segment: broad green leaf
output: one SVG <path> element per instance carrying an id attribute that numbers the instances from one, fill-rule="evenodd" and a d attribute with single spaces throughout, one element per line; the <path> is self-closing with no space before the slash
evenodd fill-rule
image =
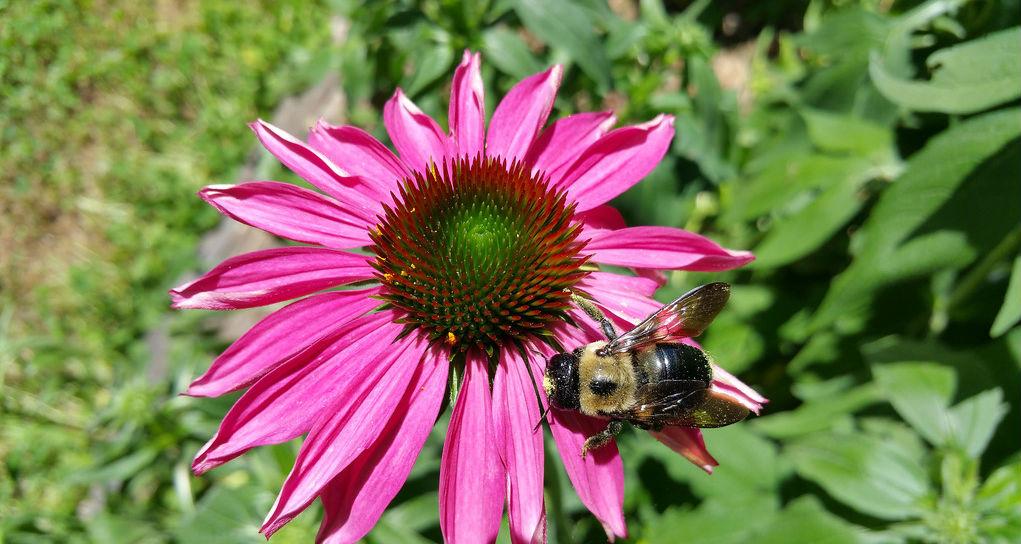
<path id="1" fill-rule="evenodd" d="M 924 148 L 909 159 L 904 172 L 882 195 L 860 234 L 863 238 L 860 251 L 849 268 L 836 277 L 813 319 L 810 329 L 817 330 L 828 326 L 844 314 L 856 311 L 868 305 L 874 290 L 879 286 L 927 272 L 927 268 L 913 265 L 898 254 L 900 246 L 906 246 L 906 255 L 927 260 L 927 267 L 946 265 L 946 261 L 964 253 L 964 241 L 951 234 L 934 233 L 915 246 L 907 245 L 908 237 L 934 213 L 949 200 L 960 183 L 981 163 L 1021 133 L 1021 126 L 1015 109 L 992 112 L 966 120 L 933 137 Z M 953 244 L 942 249 L 938 245 Z"/>
<path id="2" fill-rule="evenodd" d="M 990 330 L 990 336 L 995 338 L 1001 336 L 1021 320 L 1021 256 L 1015 258 L 1010 275 L 1010 278 L 1006 294 L 1002 305 L 996 317 Z"/>
<path id="3" fill-rule="evenodd" d="M 752 220 L 772 212 L 787 215 L 798 212 L 798 203 L 803 207 L 808 192 L 824 187 L 834 179 L 846 177 L 849 173 L 863 170 L 867 165 L 863 159 L 856 157 L 834 157 L 805 152 L 779 155 L 750 179 L 735 188 L 734 202 L 725 213 L 724 221 L 733 221 L 734 217 L 744 220 Z"/>
<path id="4" fill-rule="evenodd" d="M 542 71 L 547 68 L 534 55 L 518 35 L 503 27 L 494 27 L 486 30 L 483 34 L 483 51 L 485 55 L 485 61 L 493 64 L 502 71 L 515 77 L 521 79 Z"/>
<path id="5" fill-rule="evenodd" d="M 1008 410 L 1008 405 L 1002 402 L 1003 396 L 1002 391 L 997 388 L 976 395 L 954 406 L 949 412 L 952 433 L 957 445 L 961 447 L 970 458 L 975 459 L 980 457 L 1000 422 Z"/>
<path id="6" fill-rule="evenodd" d="M 816 433 L 824 430 L 847 427 L 853 414 L 881 400 L 875 385 L 866 384 L 850 390 L 832 395 L 827 398 L 821 398 L 806 402 L 794 410 L 786 411 L 755 418 L 749 422 L 752 427 L 775 439 L 784 440 Z"/>
<path id="7" fill-rule="evenodd" d="M 852 115 L 840 114 L 822 110 L 803 108 L 800 112 L 806 124 L 811 142 L 822 151 L 837 153 L 851 153 L 867 156 L 878 154 L 889 154 L 893 134 L 890 129 Z"/>
<path id="8" fill-rule="evenodd" d="M 775 517 L 778 507 L 778 498 L 771 494 L 750 493 L 744 496 L 734 498 L 739 502 L 725 501 L 716 496 L 704 500 L 696 510 L 682 510 L 675 507 L 668 508 L 663 514 L 648 520 L 643 526 L 631 530 L 641 531 L 641 542 L 657 543 L 662 542 L 680 542 L 724 544 L 742 544 L 754 541 L 754 532 L 769 525 Z M 740 522 L 735 522 L 735 517 L 739 511 Z"/>
<path id="9" fill-rule="evenodd" d="M 877 52 L 872 55 L 869 65 L 869 73 L 877 88 L 890 100 L 911 109 L 921 111 L 935 111 L 958 114 L 973 113 L 1021 97 L 1021 27 L 1016 27 L 934 52 L 926 62 L 932 74 L 930 81 L 922 81 L 902 79 L 888 69 Z"/>
<path id="10" fill-rule="evenodd" d="M 547 44 L 565 50 L 584 72 L 595 81 L 600 92 L 605 92 L 612 87 L 611 65 L 603 50 L 601 42 L 595 31 L 595 27 L 587 12 L 569 0 L 519 0 L 515 6 L 515 11 L 528 28 Z"/>
<path id="11" fill-rule="evenodd" d="M 748 540 L 757 544 L 788 544 L 792 542 L 808 542 L 820 544 L 852 544 L 874 542 L 873 538 L 867 535 L 867 530 L 863 527 L 852 525 L 840 517 L 829 512 L 815 496 L 805 495 L 790 502 L 763 532 Z"/>
<path id="12" fill-rule="evenodd" d="M 951 436 L 952 424 L 947 408 L 952 399 L 956 384 L 956 377 L 952 369 L 934 363 L 918 362 L 904 362 L 876 365 L 871 368 L 877 384 L 899 415 L 914 428 L 934 446 L 944 446 Z"/>
<path id="13" fill-rule="evenodd" d="M 764 494 L 771 494 L 775 492 L 783 478 L 790 469 L 789 464 L 780 461 L 776 445 L 751 430 L 750 426 L 743 424 L 738 424 L 705 432 L 704 437 L 707 447 L 719 464 L 714 470 L 711 478 L 705 478 L 697 475 L 689 480 L 689 484 L 700 496 L 707 497 L 713 496 L 728 501 L 737 501 L 740 495 L 749 493 Z"/>
<path id="14" fill-rule="evenodd" d="M 449 72 L 454 60 L 454 53 L 449 43 L 437 43 L 424 50 L 421 55 L 415 55 L 414 71 L 405 85 L 405 91 L 410 96 L 414 96 L 422 90 Z"/>
<path id="15" fill-rule="evenodd" d="M 794 261 L 810 253 L 822 245 L 858 213 L 864 202 L 857 194 L 861 187 L 871 176 L 872 166 L 865 158 L 838 162 L 839 166 L 831 172 L 828 184 L 803 208 L 790 216 L 778 218 L 762 242 L 754 248 L 756 259 L 751 265 L 756 268 L 775 268 Z"/>
<path id="16" fill-rule="evenodd" d="M 921 513 L 921 501 L 931 492 L 927 475 L 917 459 L 894 443 L 861 433 L 815 433 L 802 440 L 791 443 L 785 453 L 792 458 L 799 475 L 819 484 L 833 497 L 861 512 L 881 519 L 894 520 L 916 517 Z"/>
<path id="17" fill-rule="evenodd" d="M 976 494 L 972 510 L 982 514 L 978 521 L 980 533 L 988 537 L 990 542 L 1003 543 L 1015 542 L 1018 534 L 1021 534 L 1021 479 L 1017 478 L 1021 470 L 1021 463 L 1015 453 L 1012 460 L 995 470 L 990 474 Z"/>

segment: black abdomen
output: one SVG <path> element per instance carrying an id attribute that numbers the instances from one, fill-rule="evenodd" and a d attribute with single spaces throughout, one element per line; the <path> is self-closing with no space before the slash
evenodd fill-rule
<path id="1" fill-rule="evenodd" d="M 711 385 L 713 375 L 711 361 L 705 351 L 690 345 L 678 343 L 656 344 L 655 349 L 644 350 L 636 354 L 635 358 L 646 383 L 654 383 L 669 380 L 695 380 L 703 382 L 707 388 Z"/>

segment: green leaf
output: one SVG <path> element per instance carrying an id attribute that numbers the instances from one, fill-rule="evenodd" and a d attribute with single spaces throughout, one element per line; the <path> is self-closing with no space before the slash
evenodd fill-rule
<path id="1" fill-rule="evenodd" d="M 766 435 L 779 440 L 795 438 L 826 430 L 847 426 L 850 420 L 850 415 L 881 400 L 875 385 L 866 384 L 850 390 L 806 402 L 794 410 L 781 412 L 753 419 L 749 424 Z"/>
<path id="2" fill-rule="evenodd" d="M 892 130 L 868 121 L 854 115 L 840 114 L 822 110 L 802 108 L 800 112 L 806 124 L 811 142 L 822 151 L 837 153 L 852 153 L 862 155 L 871 155 L 878 152 L 889 152 L 892 141 Z"/>
<path id="3" fill-rule="evenodd" d="M 1016 110 L 1011 109 L 993 112 L 969 119 L 951 127 L 930 140 L 924 148 L 909 159 L 904 172 L 882 195 L 859 235 L 863 237 L 860 251 L 849 268 L 836 277 L 813 319 L 809 330 L 817 330 L 827 327 L 845 314 L 857 311 L 869 304 L 874 290 L 883 285 L 930 272 L 935 267 L 952 265 L 959 267 L 969 263 L 956 261 L 968 253 L 966 241 L 956 234 L 935 232 L 915 240 L 907 238 L 952 197 L 957 188 L 977 166 L 1021 133 L 1021 127 Z"/>
<path id="4" fill-rule="evenodd" d="M 483 34 L 483 50 L 486 62 L 491 63 L 502 71 L 517 78 L 521 79 L 542 71 L 546 68 L 534 55 L 518 35 L 503 27 L 494 27 L 486 30 Z"/>
<path id="5" fill-rule="evenodd" d="M 794 541 L 824 544 L 851 544 L 872 542 L 873 538 L 867 537 L 865 528 L 853 525 L 836 515 L 829 513 L 816 497 L 809 495 L 805 495 L 790 502 L 775 518 L 763 533 L 754 535 L 749 541 L 758 544 L 787 544 Z M 792 539 L 793 534 L 797 537 Z"/>
<path id="6" fill-rule="evenodd" d="M 869 72 L 873 82 L 883 95 L 891 101 L 914 110 L 963 114 L 977 112 L 1017 98 L 1021 95 L 1021 46 L 1021 27 L 1015 27 L 935 52 L 926 60 L 932 75 L 928 82 L 900 78 L 887 68 L 878 53 L 873 53 L 869 65 Z"/>
<path id="7" fill-rule="evenodd" d="M 454 53 L 449 43 L 438 43 L 427 48 L 419 55 L 415 56 L 415 69 L 405 85 L 405 92 L 410 96 L 415 96 L 422 90 L 449 72 L 454 60 Z"/>
<path id="8" fill-rule="evenodd" d="M 515 6 L 515 11 L 528 28 L 546 43 L 565 50 L 584 72 L 595 81 L 600 92 L 605 92 L 612 87 L 611 64 L 606 56 L 599 38 L 595 32 L 595 26 L 585 10 L 568 0 L 519 0 Z"/>
<path id="9" fill-rule="evenodd" d="M 788 446 L 786 452 L 794 461 L 795 469 L 800 476 L 816 482 L 835 498 L 861 512 L 881 519 L 894 520 L 915 517 L 921 513 L 921 502 L 930 492 L 928 478 L 918 459 L 895 442 L 882 440 L 863 433 L 815 433 Z"/>
<path id="10" fill-rule="evenodd" d="M 976 494 L 973 505 L 973 511 L 981 513 L 978 523 L 980 533 L 988 537 L 990 542 L 1004 543 L 1015 542 L 1018 534 L 1021 534 L 1021 480 L 1017 477 L 1021 469 L 1021 465 L 1016 454 L 1012 460 L 992 472 L 982 485 Z"/>
<path id="11" fill-rule="evenodd" d="M 651 543 L 684 541 L 695 542 L 710 542 L 716 544 L 741 544 L 754 541 L 753 535 L 756 530 L 767 525 L 773 520 L 778 508 L 776 496 L 770 494 L 750 494 L 736 498 L 740 502 L 724 501 L 717 497 L 707 498 L 696 510 L 681 510 L 675 507 L 670 507 L 661 515 L 648 520 L 641 528 L 642 541 Z M 735 512 L 740 512 L 740 523 L 735 523 Z M 686 535 L 683 539 L 678 535 Z"/>
<path id="12" fill-rule="evenodd" d="M 1001 390 L 997 388 L 976 395 L 954 406 L 949 413 L 952 433 L 957 443 L 971 459 L 976 459 L 980 457 L 1000 422 L 1008 410 L 1008 405 L 1002 402 L 1003 395 Z"/>
<path id="13" fill-rule="evenodd" d="M 1002 305 L 996 317 L 990 330 L 990 336 L 995 338 L 1001 336 L 1021 320 L 1021 256 L 1014 259 L 1014 261 L 1006 294 Z"/>
<path id="14" fill-rule="evenodd" d="M 751 265 L 756 268 L 774 268 L 790 263 L 814 251 L 828 240 L 859 212 L 864 202 L 857 194 L 863 184 L 871 178 L 872 165 L 864 158 L 833 162 L 835 168 L 828 174 L 829 182 L 809 203 L 796 213 L 778 219 L 761 243 L 755 247 L 756 260 Z"/>
<path id="15" fill-rule="evenodd" d="M 947 408 L 952 399 L 956 384 L 956 375 L 952 369 L 934 363 L 920 362 L 904 362 L 873 365 L 872 370 L 877 384 L 899 415 L 914 428 L 934 446 L 945 446 L 952 434 L 952 423 Z"/>

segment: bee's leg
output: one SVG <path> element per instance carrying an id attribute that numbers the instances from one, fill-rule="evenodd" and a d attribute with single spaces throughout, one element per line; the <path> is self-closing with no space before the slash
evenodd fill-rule
<path id="1" fill-rule="evenodd" d="M 598 433 L 588 438 L 584 443 L 581 455 L 583 459 L 586 455 L 587 451 L 596 449 L 603 446 L 613 439 L 615 435 L 619 434 L 623 428 L 623 422 L 620 420 L 610 420 L 606 428 Z"/>
<path id="2" fill-rule="evenodd" d="M 594 303 L 572 291 L 571 296 L 572 301 L 591 318 L 599 324 L 608 340 L 613 340 L 617 338 L 616 332 L 612 325 L 599 308 Z"/>

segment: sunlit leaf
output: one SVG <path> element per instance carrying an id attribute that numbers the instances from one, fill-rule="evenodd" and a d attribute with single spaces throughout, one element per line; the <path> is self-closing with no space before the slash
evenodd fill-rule
<path id="1" fill-rule="evenodd" d="M 976 112 L 1021 97 L 1021 46 L 1021 28 L 1015 27 L 935 52 L 927 59 L 927 65 L 932 72 L 931 80 L 923 81 L 902 79 L 889 71 L 878 53 L 870 58 L 869 72 L 873 82 L 888 99 L 908 108 L 921 111 L 935 111 L 960 114 Z"/>
<path id="2" fill-rule="evenodd" d="M 913 240 L 908 237 L 949 199 L 960 184 L 975 167 L 1021 133 L 1021 125 L 1014 110 L 1004 110 L 981 115 L 955 125 L 931 139 L 924 148 L 909 159 L 904 173 L 882 195 L 860 234 L 864 238 L 861 250 L 849 268 L 836 277 L 813 319 L 812 328 L 816 330 L 827 326 L 844 314 L 866 306 L 871 299 L 873 290 L 879 286 L 926 272 L 937 266 L 967 264 L 959 261 L 961 254 L 969 251 L 967 241 L 952 232 L 936 232 Z"/>
<path id="3" fill-rule="evenodd" d="M 573 61 L 590 77 L 594 80 L 601 91 L 607 91 L 611 86 L 611 65 L 606 56 L 592 21 L 587 12 L 568 0 L 522 0 L 515 5 L 515 10 L 531 31 L 546 43 L 569 52 Z"/>
<path id="4" fill-rule="evenodd" d="M 953 369 L 932 363 L 920 362 L 905 362 L 876 365 L 872 368 L 876 383 L 901 417 L 912 426 L 934 446 L 942 446 L 946 444 L 952 432 L 952 420 L 947 410 L 956 386 L 956 379 Z"/>
<path id="5" fill-rule="evenodd" d="M 790 445 L 785 452 L 793 458 L 797 472 L 803 477 L 816 482 L 835 498 L 861 512 L 881 519 L 894 520 L 915 517 L 921 512 L 921 500 L 930 493 L 929 481 L 924 469 L 912 455 L 892 442 L 884 441 L 866 434 L 856 433 L 816 433 Z"/>
<path id="6" fill-rule="evenodd" d="M 1006 294 L 1004 298 L 1003 303 L 996 317 L 990 330 L 990 335 L 995 338 L 1001 336 L 1021 320 L 1021 257 L 1017 257 L 1014 261 Z"/>
<path id="7" fill-rule="evenodd" d="M 997 427 L 1008 410 L 1008 406 L 1002 402 L 1003 398 L 1002 390 L 996 388 L 976 395 L 954 406 L 949 412 L 952 433 L 958 446 L 962 448 L 969 457 L 978 458 L 985 449 Z"/>

